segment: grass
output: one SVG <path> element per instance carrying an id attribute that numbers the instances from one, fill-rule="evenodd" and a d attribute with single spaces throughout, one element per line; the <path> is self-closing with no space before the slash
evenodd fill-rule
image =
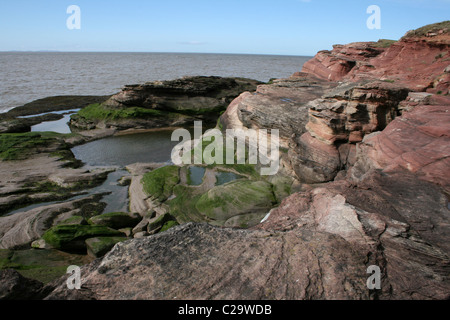
<path id="1" fill-rule="evenodd" d="M 397 42 L 396 40 L 382 39 L 379 40 L 371 46 L 381 48 L 388 48 L 393 44 Z"/>
<path id="2" fill-rule="evenodd" d="M 403 38 L 421 37 L 425 36 L 429 33 L 436 33 L 440 30 L 445 30 L 444 33 L 450 33 L 450 20 L 443 21 L 443 22 L 427 25 L 422 27 L 415 30 L 413 30 L 407 33 Z"/>
<path id="3" fill-rule="evenodd" d="M 179 168 L 176 166 L 165 166 L 152 171 L 145 174 L 142 180 L 144 190 L 146 194 L 160 201 L 164 201 L 172 195 L 173 189 L 175 185 L 179 182 Z"/>

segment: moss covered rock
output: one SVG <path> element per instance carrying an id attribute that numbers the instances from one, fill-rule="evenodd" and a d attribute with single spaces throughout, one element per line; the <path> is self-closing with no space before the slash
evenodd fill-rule
<path id="1" fill-rule="evenodd" d="M 239 180 L 223 185 L 214 187 L 200 197 L 196 204 L 196 207 L 198 211 L 220 224 L 224 224 L 229 219 L 235 216 L 252 213 L 267 213 L 272 207 L 276 200 L 273 193 L 271 184 L 264 181 L 258 181 Z"/>
<path id="2" fill-rule="evenodd" d="M 73 216 L 69 218 L 64 220 L 59 224 L 61 225 L 86 225 L 88 224 L 85 218 L 81 216 Z"/>
<path id="3" fill-rule="evenodd" d="M 168 213 L 164 213 L 166 214 L 161 215 L 150 220 L 147 228 L 147 232 L 150 234 L 154 234 L 161 231 L 164 226 L 169 222 L 176 222 L 176 220 L 173 216 Z M 168 227 L 167 225 L 166 228 Z"/>
<path id="4" fill-rule="evenodd" d="M 55 226 L 45 232 L 42 238 L 49 244 L 55 248 L 64 251 L 82 251 L 86 249 L 85 239 L 102 236 L 110 237 L 123 236 L 121 232 L 104 226 L 86 225 L 58 225 L 60 226 Z"/>
<path id="5" fill-rule="evenodd" d="M 162 202 L 166 200 L 172 195 L 174 186 L 178 184 L 179 180 L 179 168 L 176 166 L 165 166 L 152 171 L 145 174 L 142 180 L 144 190 L 146 194 L 157 200 Z"/>
<path id="6" fill-rule="evenodd" d="M 89 255 L 94 258 L 98 258 L 103 256 L 113 248 L 115 244 L 124 241 L 128 239 L 125 237 L 96 237 L 94 238 L 90 238 L 86 240 L 85 241 L 88 255 Z"/>
<path id="7" fill-rule="evenodd" d="M 134 213 L 113 212 L 95 216 L 88 220 L 89 224 L 109 227 L 114 229 L 118 229 L 130 227 L 134 227 L 140 222 L 141 218 L 138 214 Z"/>
<path id="8" fill-rule="evenodd" d="M 169 221 L 164 224 L 160 231 L 161 232 L 163 232 L 169 230 L 169 229 L 178 225 L 180 224 L 176 221 L 172 220 L 173 221 Z"/>

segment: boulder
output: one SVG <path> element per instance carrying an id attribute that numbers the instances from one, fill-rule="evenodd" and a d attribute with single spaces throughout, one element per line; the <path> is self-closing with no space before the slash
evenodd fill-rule
<path id="1" fill-rule="evenodd" d="M 130 227 L 133 228 L 138 224 L 141 219 L 140 214 L 134 213 L 112 212 L 114 213 L 107 213 L 100 215 L 95 216 L 89 219 L 89 224 L 109 227 L 113 229 L 118 229 Z"/>
<path id="2" fill-rule="evenodd" d="M 19 249 L 28 248 L 33 241 L 40 239 L 49 228 L 55 225 L 61 224 L 62 221 L 69 219 L 70 216 L 78 216 L 82 214 L 87 214 L 93 209 L 95 212 L 99 207 L 99 201 L 101 197 L 94 195 L 75 200 L 43 206 L 23 212 L 18 213 L 0 218 L 0 248 L 7 249 Z M 79 218 L 75 218 L 79 222 L 83 221 Z"/>
<path id="3" fill-rule="evenodd" d="M 85 240 L 90 238 L 103 236 L 108 237 L 124 236 L 121 232 L 104 226 L 82 225 L 58 225 L 45 232 L 42 238 L 49 244 L 55 248 L 63 251 L 76 252 L 85 250 L 86 248 Z"/>

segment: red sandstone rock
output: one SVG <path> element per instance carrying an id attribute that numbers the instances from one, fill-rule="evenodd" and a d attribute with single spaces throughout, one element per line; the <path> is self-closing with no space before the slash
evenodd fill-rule
<path id="1" fill-rule="evenodd" d="M 357 146 L 358 159 L 352 171 L 354 177 L 360 176 L 371 168 L 380 169 L 387 172 L 401 168 L 414 173 L 423 179 L 439 184 L 450 190 L 450 98 L 448 98 L 448 103 L 444 105 L 422 105 L 415 107 L 413 111 L 404 113 L 402 117 L 397 118 L 392 122 L 381 132 L 366 137 L 363 142 Z"/>
<path id="2" fill-rule="evenodd" d="M 416 36 L 405 36 L 399 41 L 392 44 L 387 48 L 378 48 L 376 43 L 356 43 L 334 46 L 333 51 L 321 51 L 311 60 L 304 64 L 302 71 L 312 74 L 322 79 L 333 81 L 340 81 L 345 80 L 356 81 L 364 79 L 379 79 L 397 83 L 416 91 L 440 92 L 444 94 L 449 93 L 450 83 L 450 75 L 445 70 L 449 66 L 450 50 L 450 30 L 442 29 L 435 33 Z"/>

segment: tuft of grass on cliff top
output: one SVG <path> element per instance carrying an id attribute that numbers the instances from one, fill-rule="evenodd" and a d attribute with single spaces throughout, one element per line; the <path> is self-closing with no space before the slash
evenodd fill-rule
<path id="1" fill-rule="evenodd" d="M 381 39 L 377 42 L 373 44 L 372 43 L 372 47 L 381 48 L 388 48 L 393 44 L 397 42 L 396 40 L 382 39 Z"/>
<path id="2" fill-rule="evenodd" d="M 408 38 L 417 37 L 421 37 L 425 36 L 429 33 L 436 33 L 440 31 L 438 30 L 444 30 L 445 35 L 446 34 L 450 33 L 450 20 L 449 20 L 441 22 L 427 25 L 417 29 L 413 30 L 407 32 L 403 39 Z"/>

